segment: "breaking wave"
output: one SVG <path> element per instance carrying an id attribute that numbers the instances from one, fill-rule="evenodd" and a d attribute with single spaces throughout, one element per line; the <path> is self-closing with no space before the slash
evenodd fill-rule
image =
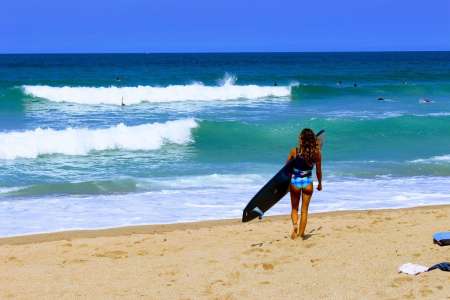
<path id="1" fill-rule="evenodd" d="M 191 134 L 191 130 L 197 127 L 198 123 L 193 119 L 184 119 L 159 123 L 152 123 L 135 126 L 127 126 L 122 123 L 112 127 L 104 129 L 68 128 L 62 130 L 46 129 L 38 128 L 34 130 L 19 132 L 10 132 L 0 133 L 0 159 L 35 158 L 40 155 L 49 154 L 80 155 L 85 155 L 92 151 L 98 151 L 118 149 L 122 149 L 134 151 L 141 150 L 152 150 L 159 149 L 164 143 L 186 144 L 192 140 Z"/>
<path id="2" fill-rule="evenodd" d="M 80 104 L 93 105 L 103 104 L 112 105 L 121 105 L 123 99 L 124 105 L 138 104 L 142 102 L 159 103 L 170 102 L 193 101 L 219 101 L 243 99 L 257 99 L 269 97 L 285 97 L 290 95 L 290 86 L 284 86 L 235 85 L 235 79 L 232 77 L 226 77 L 219 86 L 207 86 L 202 83 L 194 83 L 187 85 L 170 85 L 165 87 L 149 86 L 121 87 L 112 86 L 108 87 L 73 87 L 69 86 L 59 87 L 55 87 L 44 85 L 26 85 L 22 87 L 25 94 L 35 97 L 42 98 L 56 102 L 68 102 Z"/>
<path id="3" fill-rule="evenodd" d="M 434 156 L 429 158 L 423 159 L 418 159 L 410 161 L 410 162 L 415 163 L 437 163 L 446 162 L 450 162 L 450 155 L 443 155 L 439 156 Z"/>

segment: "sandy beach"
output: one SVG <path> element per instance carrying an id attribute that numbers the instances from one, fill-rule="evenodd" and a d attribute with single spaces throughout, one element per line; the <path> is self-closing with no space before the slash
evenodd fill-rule
<path id="1" fill-rule="evenodd" d="M 450 260 L 450 248 L 432 244 L 432 233 L 450 229 L 450 206 L 432 206 L 411 209 L 336 212 L 312 214 L 309 220 L 306 240 L 289 238 L 290 222 L 289 216 L 268 217 L 264 220 L 243 224 L 238 220 L 211 221 L 182 224 L 141 226 L 102 230 L 65 232 L 0 239 L 0 298 L 35 299 L 39 298 L 56 299 L 88 298 L 93 299 L 134 298 L 153 299 L 380 299 L 450 299 L 450 273 L 437 270 L 415 276 L 396 273 L 402 263 L 410 262 L 430 266 L 437 263 Z"/>

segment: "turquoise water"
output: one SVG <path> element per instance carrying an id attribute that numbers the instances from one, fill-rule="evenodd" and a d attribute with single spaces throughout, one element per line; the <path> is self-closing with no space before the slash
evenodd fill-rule
<path id="1" fill-rule="evenodd" d="M 313 211 L 414 206 L 450 202 L 448 188 L 450 181 L 450 52 L 399 52 L 391 53 L 166 54 L 68 55 L 0 55 L 0 236 L 78 228 L 94 228 L 147 223 L 162 223 L 233 217 L 240 217 L 242 209 L 251 197 L 282 165 L 291 147 L 295 146 L 298 132 L 304 127 L 327 130 L 324 151 L 324 191 L 315 195 L 311 207 Z M 272 214 L 289 213 L 289 203 L 286 197 L 272 210 Z"/>

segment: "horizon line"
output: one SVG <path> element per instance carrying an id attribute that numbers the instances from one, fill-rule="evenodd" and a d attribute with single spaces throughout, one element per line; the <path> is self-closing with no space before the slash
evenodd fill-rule
<path id="1" fill-rule="evenodd" d="M 143 54 L 147 55 L 156 54 L 304 54 L 337 53 L 403 53 L 432 52 L 450 52 L 450 50 L 364 50 L 360 51 L 356 50 L 348 50 L 344 51 L 200 51 L 196 52 L 192 51 L 181 52 L 163 52 L 165 51 L 145 52 L 132 51 L 126 52 L 28 52 L 0 52 L 0 55 L 81 55 L 104 54 L 115 54 L 119 55 L 124 54 Z"/>

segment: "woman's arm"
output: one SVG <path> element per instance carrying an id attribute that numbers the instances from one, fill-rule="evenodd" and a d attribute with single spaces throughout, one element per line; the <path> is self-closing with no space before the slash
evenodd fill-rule
<path id="1" fill-rule="evenodd" d="M 318 181 L 318 183 L 317 190 L 321 191 L 322 189 L 322 175 L 321 162 L 322 158 L 321 157 L 321 151 L 319 150 L 317 154 L 316 163 L 316 174 Z"/>
<path id="2" fill-rule="evenodd" d="M 292 159 L 296 157 L 296 148 L 292 148 L 290 152 L 287 160 L 286 163 L 290 161 Z"/>

